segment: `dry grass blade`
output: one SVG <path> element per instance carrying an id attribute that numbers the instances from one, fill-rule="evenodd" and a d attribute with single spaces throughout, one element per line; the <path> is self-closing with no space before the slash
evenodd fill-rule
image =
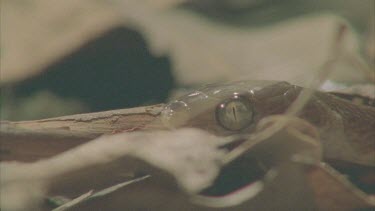
<path id="1" fill-rule="evenodd" d="M 314 92 L 314 89 L 320 87 L 332 72 L 334 68 L 333 67 L 340 57 L 342 53 L 343 49 L 342 50 L 344 37 L 347 31 L 347 26 L 343 23 L 338 29 L 333 43 L 331 55 L 323 65 L 317 73 L 316 77 L 310 82 L 309 89 L 303 89 L 296 100 L 294 101 L 285 113 L 285 114 L 289 116 L 293 116 L 297 115 L 309 100 Z M 269 137 L 283 128 L 288 124 L 288 118 L 281 118 L 280 120 L 275 122 L 265 130 L 249 136 L 249 139 L 243 143 L 238 147 L 227 155 L 223 163 L 227 163 L 235 159 L 240 156 L 250 148 L 256 144 Z"/>

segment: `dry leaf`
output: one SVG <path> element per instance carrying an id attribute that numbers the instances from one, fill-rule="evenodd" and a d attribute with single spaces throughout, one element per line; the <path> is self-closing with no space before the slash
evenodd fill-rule
<path id="1" fill-rule="evenodd" d="M 189 193 L 194 193 L 210 185 L 218 173 L 221 158 L 224 154 L 218 147 L 224 143 L 225 139 L 213 136 L 206 132 L 195 129 L 182 129 L 177 131 L 142 132 L 126 133 L 102 137 L 49 159 L 41 160 L 30 164 L 17 162 L 4 162 L 0 163 L 1 173 L 1 207 L 5 210 L 29 210 L 36 209 L 43 201 L 47 193 L 58 193 L 73 197 L 93 189 L 98 190 L 128 179 L 129 175 L 139 171 L 150 173 L 155 172 L 171 184 L 171 186 L 176 186 L 171 178 L 175 179 L 180 187 Z"/>

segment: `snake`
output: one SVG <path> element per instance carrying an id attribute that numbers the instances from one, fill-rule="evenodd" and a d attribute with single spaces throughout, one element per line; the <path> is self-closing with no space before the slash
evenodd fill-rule
<path id="1" fill-rule="evenodd" d="M 295 115 L 315 126 L 319 133 L 319 141 L 323 150 L 323 160 L 346 174 L 351 174 L 358 179 L 363 177 L 372 178 L 367 184 L 375 184 L 375 111 L 373 100 L 362 96 L 364 104 L 358 104 L 351 100 L 349 95 L 313 90 L 285 82 L 275 81 L 240 81 L 217 84 L 207 85 L 168 103 L 161 114 L 163 122 L 169 127 L 175 128 L 182 127 L 190 127 L 203 129 L 219 136 L 229 136 L 235 134 L 250 134 L 254 132 L 259 121 L 268 116 L 286 114 L 288 109 L 303 91 L 310 90 L 312 94 L 304 106 Z M 360 96 L 355 95 L 356 99 Z"/>

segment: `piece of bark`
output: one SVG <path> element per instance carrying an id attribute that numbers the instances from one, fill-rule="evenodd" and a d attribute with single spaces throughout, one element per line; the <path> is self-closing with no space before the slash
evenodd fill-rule
<path id="1" fill-rule="evenodd" d="M 104 134 L 111 134 L 123 131 L 134 131 L 147 128 L 146 126 L 155 120 L 163 107 L 163 104 L 157 105 L 125 109 L 107 111 L 94 113 L 82 114 L 32 121 L 8 122 L 1 122 L 0 133 L 0 153 L 1 161 L 7 160 L 32 161 L 42 158 L 50 157 Z M 155 123 L 152 127 L 159 127 Z"/>

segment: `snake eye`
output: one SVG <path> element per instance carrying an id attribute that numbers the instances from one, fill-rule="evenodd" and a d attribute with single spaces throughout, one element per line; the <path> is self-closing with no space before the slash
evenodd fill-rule
<path id="1" fill-rule="evenodd" d="M 237 131 L 245 128 L 251 124 L 253 120 L 253 111 L 252 106 L 249 101 L 245 98 L 240 96 L 234 96 L 234 98 L 223 102 L 218 105 L 216 109 L 216 119 L 221 126 L 226 129 L 233 131 Z"/>

